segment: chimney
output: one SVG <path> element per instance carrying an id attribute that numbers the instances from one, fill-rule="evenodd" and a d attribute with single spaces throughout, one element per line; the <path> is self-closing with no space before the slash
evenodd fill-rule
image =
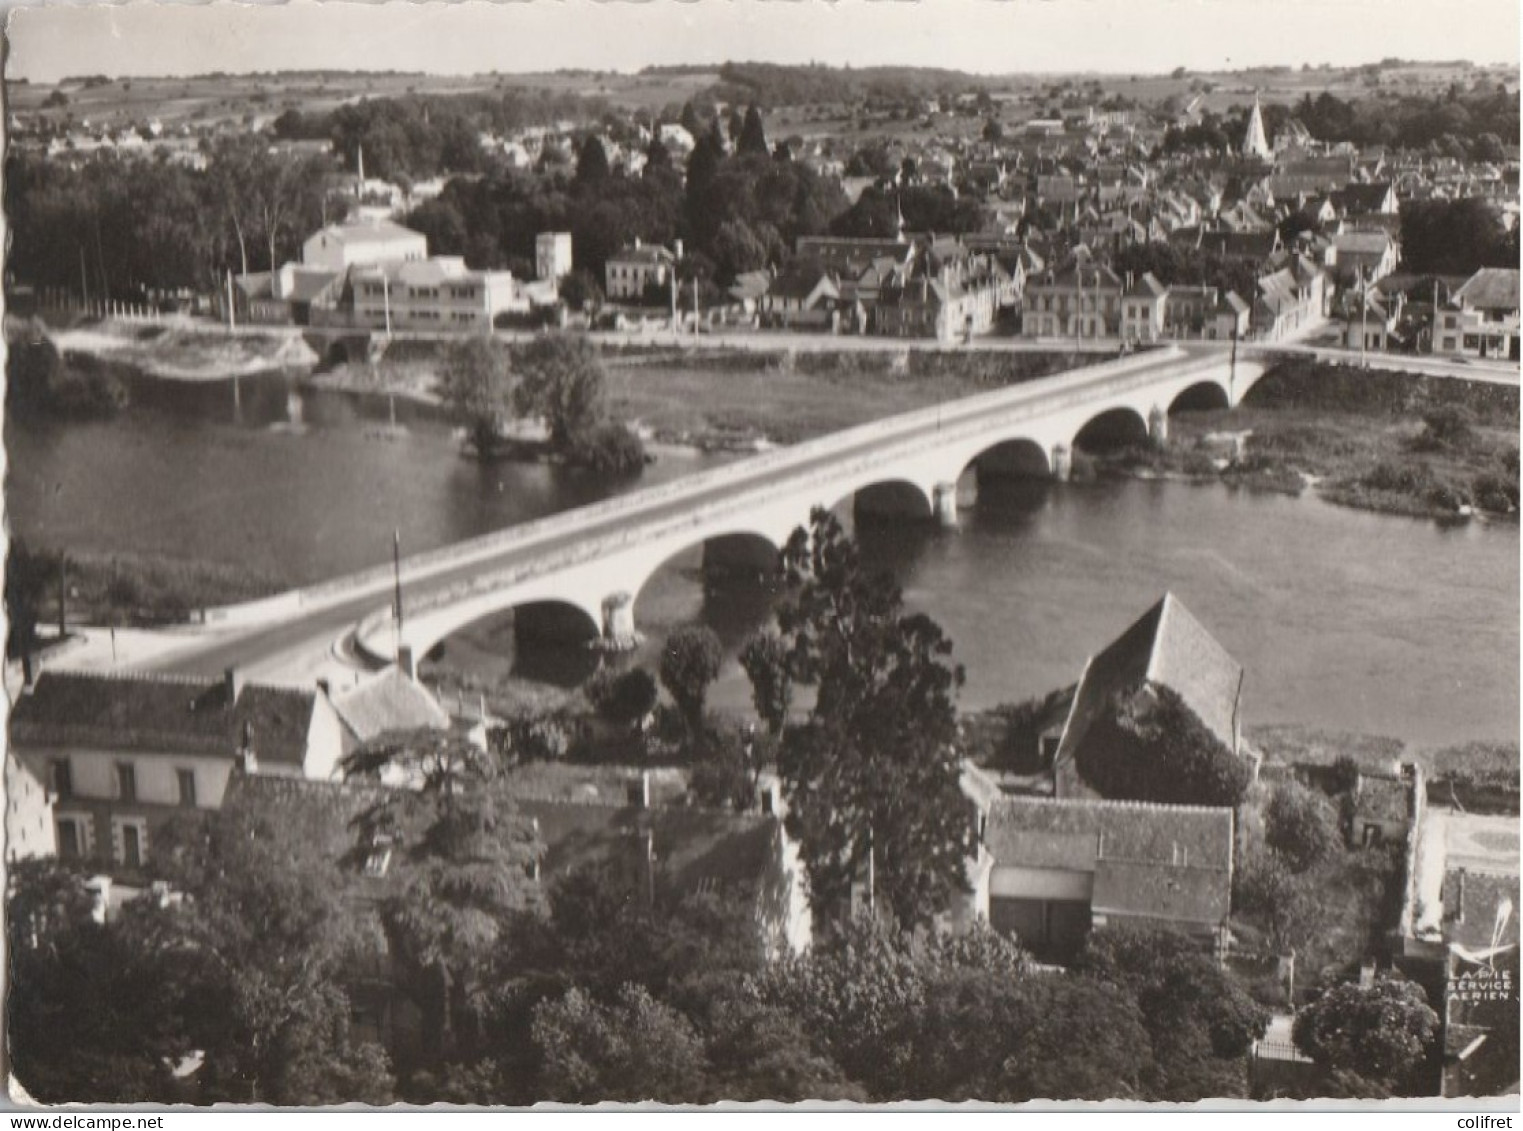
<path id="1" fill-rule="evenodd" d="M 415 654 L 410 645 L 399 645 L 397 652 L 397 665 L 400 671 L 413 681 L 417 681 L 417 672 Z"/>
<path id="2" fill-rule="evenodd" d="M 254 745 L 254 734 L 252 725 L 249 720 L 245 720 L 242 726 L 237 755 L 238 766 L 244 774 L 257 774 L 259 770 L 258 758 Z"/>
<path id="3" fill-rule="evenodd" d="M 684 257 L 684 241 L 679 238 L 674 241 L 674 255 L 676 260 L 682 261 Z"/>
<path id="4" fill-rule="evenodd" d="M 236 702 L 244 685 L 243 675 L 234 667 L 227 667 L 224 674 L 224 687 L 229 708 Z"/>
<path id="5" fill-rule="evenodd" d="M 633 242 L 633 246 L 635 250 L 640 250 L 642 246 L 641 237 L 635 237 Z"/>
<path id="6" fill-rule="evenodd" d="M 650 771 L 642 771 L 638 781 L 630 783 L 628 787 L 628 801 L 631 806 L 640 809 L 650 809 Z"/>

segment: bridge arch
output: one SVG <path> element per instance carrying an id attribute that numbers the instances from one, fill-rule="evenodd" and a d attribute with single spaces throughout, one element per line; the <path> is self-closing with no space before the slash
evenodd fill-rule
<path id="1" fill-rule="evenodd" d="M 934 500 L 923 486 L 909 479 L 897 478 L 884 478 L 862 484 L 835 502 L 830 509 L 836 512 L 850 501 L 855 519 L 892 517 L 929 520 L 935 516 Z"/>
<path id="2" fill-rule="evenodd" d="M 434 624 L 422 640 L 410 628 L 408 635 L 413 645 L 423 647 L 427 658 L 438 660 L 454 646 L 462 646 L 474 659 L 513 677 L 565 687 L 575 687 L 588 677 L 596 663 L 596 653 L 590 646 L 602 636 L 602 627 L 586 608 L 574 602 L 554 599 L 532 599 L 477 611 L 474 616 L 451 618 L 449 623 Z M 462 644 L 461 637 L 469 632 L 470 643 Z"/>
<path id="3" fill-rule="evenodd" d="M 761 579 L 774 576 L 779 572 L 781 548 L 772 536 L 749 530 L 736 530 L 707 537 L 684 545 L 651 562 L 638 578 L 630 578 L 629 590 L 636 606 L 653 578 L 669 566 L 686 562 L 688 567 L 700 575 L 705 587 L 716 581 L 742 578 Z"/>
<path id="4" fill-rule="evenodd" d="M 957 477 L 958 482 L 964 482 L 971 471 L 976 485 L 1004 479 L 1050 477 L 1052 469 L 1049 453 L 1045 447 L 1034 439 L 1023 437 L 1012 437 L 991 444 L 969 458 Z"/>
<path id="5" fill-rule="evenodd" d="M 1124 405 L 1107 409 L 1090 417 L 1075 433 L 1070 447 L 1091 452 L 1101 452 L 1118 448 L 1146 444 L 1149 440 L 1148 422 L 1137 409 Z"/>
<path id="6" fill-rule="evenodd" d="M 1171 416 L 1177 413 L 1226 409 L 1230 407 L 1229 393 L 1225 385 L 1213 379 L 1208 379 L 1193 384 L 1184 389 L 1175 396 L 1168 406 L 1167 411 Z"/>

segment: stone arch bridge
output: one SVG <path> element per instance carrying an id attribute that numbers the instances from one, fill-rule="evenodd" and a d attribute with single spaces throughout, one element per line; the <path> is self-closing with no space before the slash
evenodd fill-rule
<path id="1" fill-rule="evenodd" d="M 620 646 L 634 639 L 640 590 L 664 564 L 703 545 L 706 567 L 772 568 L 777 551 L 817 505 L 831 509 L 852 498 L 859 512 L 901 514 L 955 525 L 959 500 L 966 505 L 980 475 L 1014 474 L 1067 478 L 1076 442 L 1082 446 L 1092 437 L 1163 439 L 1172 408 L 1235 406 L 1263 373 L 1267 363 L 1248 355 L 1169 347 L 942 404 L 758 455 L 723 467 L 403 561 L 403 617 L 399 628 L 393 605 L 378 608 L 392 571 L 384 569 L 318 587 L 323 593 L 374 591 L 376 604 L 353 628 L 353 652 L 370 664 L 389 663 L 405 648 L 418 657 L 473 621 L 512 609 L 527 624 Z"/>

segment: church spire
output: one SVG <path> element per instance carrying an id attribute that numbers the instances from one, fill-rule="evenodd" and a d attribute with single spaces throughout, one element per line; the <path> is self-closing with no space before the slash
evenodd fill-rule
<path id="1" fill-rule="evenodd" d="M 1267 160 L 1273 155 L 1265 135 L 1258 92 L 1255 92 L 1253 105 L 1249 117 L 1241 152 L 1244 156 Z"/>

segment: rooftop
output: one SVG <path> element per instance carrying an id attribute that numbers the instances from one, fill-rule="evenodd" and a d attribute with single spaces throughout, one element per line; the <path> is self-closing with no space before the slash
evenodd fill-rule
<path id="1" fill-rule="evenodd" d="M 1454 301 L 1474 309 L 1512 311 L 1518 310 L 1520 305 L 1520 276 L 1518 270 L 1503 268 L 1480 268 L 1454 295 Z"/>
<path id="2" fill-rule="evenodd" d="M 247 734 L 260 759 L 299 766 L 305 762 L 308 732 L 317 693 L 311 690 L 242 683 L 235 700 L 230 700 L 227 680 L 210 681 L 154 675 L 79 673 L 54 670 L 42 673 L 32 691 L 18 699 L 11 716 L 11 737 L 14 742 L 47 745 L 77 742 L 123 751 L 198 753 L 233 757 Z"/>
<path id="3" fill-rule="evenodd" d="M 1180 921 L 1219 923 L 1229 911 L 1234 817 L 1230 809 L 1077 799 L 1055 800 L 1004 796 L 992 802 L 985 841 L 996 866 L 1093 872 L 1095 878 L 1092 902 L 1095 911 Z"/>

